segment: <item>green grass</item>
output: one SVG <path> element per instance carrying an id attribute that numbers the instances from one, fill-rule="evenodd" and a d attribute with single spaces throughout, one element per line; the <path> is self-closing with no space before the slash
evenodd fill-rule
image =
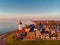
<path id="1" fill-rule="evenodd" d="M 60 45 L 60 41 L 58 40 L 45 40 L 33 41 L 21 41 L 20 38 L 15 38 L 14 35 L 16 34 L 14 34 L 10 35 L 9 37 L 7 37 L 6 41 L 7 45 Z"/>

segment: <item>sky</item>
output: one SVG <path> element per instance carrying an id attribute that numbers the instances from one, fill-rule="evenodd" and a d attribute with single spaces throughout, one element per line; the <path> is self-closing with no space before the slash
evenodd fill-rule
<path id="1" fill-rule="evenodd" d="M 15 17 L 19 18 L 23 17 L 22 18 L 26 17 L 24 18 L 30 18 L 30 17 L 34 18 L 32 17 L 39 18 L 49 18 L 60 19 L 60 7 L 59 9 L 60 5 L 60 0 L 0 0 L 0 18 L 17 18 Z"/>

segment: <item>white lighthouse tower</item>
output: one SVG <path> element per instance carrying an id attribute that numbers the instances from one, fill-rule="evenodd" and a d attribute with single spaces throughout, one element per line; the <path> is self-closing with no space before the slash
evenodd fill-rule
<path id="1" fill-rule="evenodd" d="M 22 23 L 23 22 L 19 21 L 18 26 L 18 30 L 22 30 Z"/>

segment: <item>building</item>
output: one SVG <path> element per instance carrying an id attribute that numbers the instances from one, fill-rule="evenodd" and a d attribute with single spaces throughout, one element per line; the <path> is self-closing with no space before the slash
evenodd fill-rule
<path id="1" fill-rule="evenodd" d="M 24 32 L 24 30 L 22 28 L 22 22 L 20 20 L 18 23 L 18 30 L 17 28 L 16 33 L 17 37 L 21 37 L 22 32 Z"/>
<path id="2" fill-rule="evenodd" d="M 30 28 L 28 27 L 24 27 L 25 32 L 29 32 Z"/>
<path id="3" fill-rule="evenodd" d="M 27 35 L 25 40 L 35 40 L 36 39 L 35 34 L 35 32 L 27 32 Z"/>
<path id="4" fill-rule="evenodd" d="M 50 37 L 50 32 L 48 31 L 41 31 L 41 39 L 49 39 Z"/>
<path id="5" fill-rule="evenodd" d="M 22 30 L 22 22 L 20 20 L 18 23 L 18 30 Z"/>
<path id="6" fill-rule="evenodd" d="M 60 25 L 60 21 L 52 20 L 36 20 L 32 22 L 36 23 L 38 26 L 39 23 L 43 23 L 45 26 L 56 27 Z"/>
<path id="7" fill-rule="evenodd" d="M 60 32 L 57 32 L 58 36 L 57 39 L 60 39 Z"/>
<path id="8" fill-rule="evenodd" d="M 60 39 L 60 32 L 57 32 L 57 28 L 58 29 L 60 30 L 60 26 L 59 28 L 60 24 L 60 21 L 55 21 L 51 20 L 53 21 L 49 20 L 48 21 L 42 20 L 44 21 L 32 21 L 36 24 L 35 25 L 33 24 L 29 24 L 31 25 L 24 27 L 22 30 L 22 22 L 20 20 L 18 26 L 18 30 L 16 32 L 17 37 L 21 37 L 19 36 L 23 37 L 25 41 L 26 40 L 33 40 L 44 39 L 48 40 L 52 39 L 53 40 Z M 24 34 L 25 32 L 26 34 L 27 35 Z M 21 35 L 22 35 L 23 36 L 21 36 Z M 25 36 L 26 37 L 24 37 L 24 36 Z"/>
<path id="9" fill-rule="evenodd" d="M 54 33 L 51 35 L 51 38 L 52 40 L 56 40 L 58 36 L 56 35 L 58 34 Z"/>
<path id="10" fill-rule="evenodd" d="M 41 39 L 41 32 L 38 30 L 35 31 L 36 39 Z"/>

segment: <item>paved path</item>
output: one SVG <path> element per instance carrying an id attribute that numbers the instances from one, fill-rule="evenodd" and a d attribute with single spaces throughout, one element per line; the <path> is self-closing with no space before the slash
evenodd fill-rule
<path id="1" fill-rule="evenodd" d="M 6 34 L 2 36 L 1 35 L 0 41 L 0 45 L 6 45 L 5 38 L 6 40 L 7 34 Z"/>
<path id="2" fill-rule="evenodd" d="M 4 34 L 0 36 L 0 45 L 6 45 L 6 41 L 5 41 L 7 37 L 13 33 L 14 32 L 11 32 Z"/>

